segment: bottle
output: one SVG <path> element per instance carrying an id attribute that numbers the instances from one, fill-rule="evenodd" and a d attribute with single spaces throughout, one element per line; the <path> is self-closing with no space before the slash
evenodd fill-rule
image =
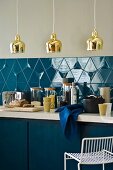
<path id="1" fill-rule="evenodd" d="M 72 81 L 71 94 L 71 104 L 77 104 L 78 92 L 78 90 L 75 83 L 73 82 Z"/>

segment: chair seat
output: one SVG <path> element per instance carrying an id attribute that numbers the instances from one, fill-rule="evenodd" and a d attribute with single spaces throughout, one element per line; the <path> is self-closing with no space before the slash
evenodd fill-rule
<path id="1" fill-rule="evenodd" d="M 80 154 L 82 153 L 69 153 L 65 152 L 65 154 L 69 157 L 66 157 L 70 159 L 74 159 L 76 160 L 82 164 L 99 164 L 108 163 L 112 163 L 113 161 L 113 154 L 110 153 L 106 151 L 101 151 L 97 152 L 85 153 Z"/>

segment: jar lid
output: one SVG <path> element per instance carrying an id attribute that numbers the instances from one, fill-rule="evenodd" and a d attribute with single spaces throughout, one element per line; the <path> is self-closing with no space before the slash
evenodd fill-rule
<path id="1" fill-rule="evenodd" d="M 62 79 L 63 83 L 70 83 L 74 82 L 74 78 L 64 78 Z"/>
<path id="2" fill-rule="evenodd" d="M 43 97 L 43 101 L 46 102 L 51 102 L 51 98 L 49 97 Z"/>
<path id="3" fill-rule="evenodd" d="M 67 86 L 71 86 L 72 84 L 73 83 L 64 82 L 66 83 L 62 83 Z"/>
<path id="4" fill-rule="evenodd" d="M 48 87 L 50 88 L 43 88 L 46 90 L 50 90 L 51 91 L 56 89 L 54 88 Z"/>
<path id="5" fill-rule="evenodd" d="M 37 87 L 32 87 L 29 89 L 34 90 L 43 90 L 43 88 Z"/>

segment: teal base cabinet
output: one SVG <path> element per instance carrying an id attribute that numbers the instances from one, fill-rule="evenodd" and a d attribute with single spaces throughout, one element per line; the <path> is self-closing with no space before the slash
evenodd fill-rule
<path id="1" fill-rule="evenodd" d="M 82 138 L 87 137 L 96 137 L 113 136 L 113 124 L 97 123 L 81 123 L 80 128 L 81 126 L 81 131 L 80 133 Z M 102 170 L 102 165 L 86 165 L 88 166 L 84 165 L 86 166 L 82 166 L 81 170 Z M 111 164 L 105 164 L 105 170 L 113 170 L 113 163 L 109 163 Z"/>
<path id="2" fill-rule="evenodd" d="M 51 170 L 63 170 L 64 154 L 65 151 L 73 152 L 78 152 L 80 149 L 80 133 L 78 133 L 72 141 L 68 141 L 63 135 L 60 125 L 59 121 L 30 121 L 29 124 L 29 170 L 38 170 L 36 169 L 42 170 L 46 170 L 44 169 Z M 70 164 L 71 168 L 70 170 L 75 170 L 76 162 L 74 162 L 74 167 L 73 164 Z"/>
<path id="3" fill-rule="evenodd" d="M 14 119 L 0 119 L 0 170 L 27 170 L 27 123 L 26 121 L 22 121 Z"/>
<path id="4" fill-rule="evenodd" d="M 68 141 L 63 135 L 60 125 L 59 121 L 35 120 L 10 119 L 4 118 L 5 119 L 0 119 L 0 170 L 46 170 L 44 169 L 51 170 L 63 170 L 63 164 L 64 152 L 67 151 L 71 151 L 78 152 L 80 149 L 80 133 L 77 134 L 73 140 L 74 141 Z M 69 168 L 71 165 L 71 170 L 75 170 L 76 163 L 74 162 L 75 165 L 71 164 L 70 163 Z"/>
<path id="5" fill-rule="evenodd" d="M 80 152 L 81 142 L 82 138 L 87 137 L 113 136 L 113 125 L 111 124 L 93 123 L 89 123 L 77 122 L 77 133 L 73 139 L 69 141 L 64 136 L 59 121 L 45 120 L 35 120 L 19 119 L 15 119 L 1 118 L 0 121 L 0 170 L 62 170 L 64 169 L 63 165 L 64 161 L 64 152 Z M 77 170 L 77 162 L 70 159 L 67 163 L 67 170 Z M 81 166 L 81 170 L 102 170 L 102 165 L 93 166 L 85 165 L 86 166 Z M 110 165 L 105 165 L 106 170 L 113 170 L 113 164 L 108 164 Z"/>

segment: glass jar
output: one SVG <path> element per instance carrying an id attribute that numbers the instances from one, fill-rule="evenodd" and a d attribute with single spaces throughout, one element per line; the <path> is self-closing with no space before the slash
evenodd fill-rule
<path id="1" fill-rule="evenodd" d="M 36 87 L 32 87 L 31 89 L 30 87 L 31 93 L 31 103 L 33 101 L 37 101 L 41 103 L 39 103 L 42 107 L 43 103 L 43 99 L 44 93 L 43 92 L 43 88 Z"/>
<path id="2" fill-rule="evenodd" d="M 45 96 L 51 98 L 51 103 L 50 107 L 51 109 L 55 109 L 55 94 L 56 96 L 55 88 L 45 88 Z"/>
<path id="3" fill-rule="evenodd" d="M 68 105 L 71 104 L 71 89 L 72 83 L 68 83 L 67 82 L 63 83 L 63 90 L 64 102 L 68 104 Z"/>
<path id="4" fill-rule="evenodd" d="M 45 112 L 50 112 L 51 100 L 52 99 L 48 97 L 44 97 L 43 99 L 44 111 Z"/>

